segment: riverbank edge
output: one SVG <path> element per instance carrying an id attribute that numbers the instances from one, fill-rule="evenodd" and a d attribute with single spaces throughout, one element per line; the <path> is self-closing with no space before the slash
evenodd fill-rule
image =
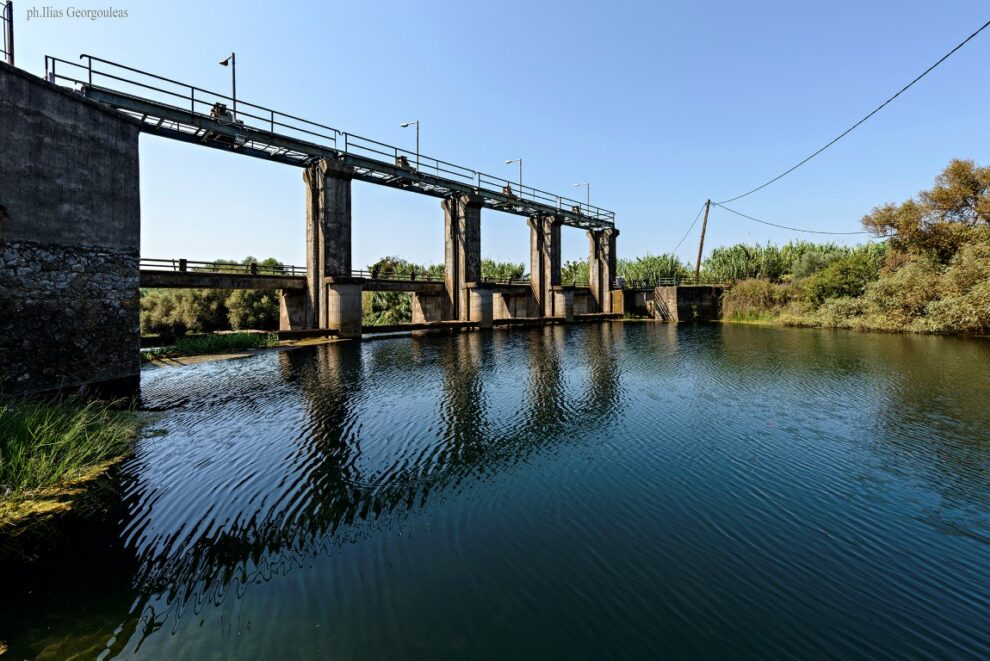
<path id="1" fill-rule="evenodd" d="M 936 336 L 943 337 L 979 338 L 990 339 L 990 334 L 982 333 L 948 332 L 940 332 L 925 330 L 914 330 L 907 328 L 877 328 L 865 326 L 831 326 L 808 323 L 803 323 L 799 320 L 793 319 L 783 319 L 779 317 L 751 319 L 720 319 L 715 323 L 749 326 L 755 326 L 777 328 L 792 328 L 843 331 L 862 333 L 874 333 L 890 335 Z"/>

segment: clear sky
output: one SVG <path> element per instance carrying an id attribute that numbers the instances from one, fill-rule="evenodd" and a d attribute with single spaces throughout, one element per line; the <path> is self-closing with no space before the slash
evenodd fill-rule
<path id="1" fill-rule="evenodd" d="M 671 251 L 707 197 L 722 199 L 744 192 L 800 160 L 864 115 L 990 18 L 986 0 L 834 0 L 830 2 L 541 2 L 508 0 L 501 2 L 157 2 L 115 1 L 129 16 L 116 19 L 25 18 L 32 0 L 15 0 L 18 65 L 41 75 L 45 53 L 74 60 L 83 51 L 210 89 L 228 90 L 230 72 L 216 63 L 233 49 L 237 53 L 239 98 L 413 149 L 415 133 L 398 125 L 417 118 L 422 122 L 422 152 L 492 174 L 516 176 L 503 160 L 523 157 L 525 183 L 568 196 L 583 197 L 571 184 L 590 180 L 592 202 L 617 212 L 620 257 Z M 838 231 L 858 230 L 861 215 L 882 202 L 903 200 L 928 185 L 953 156 L 989 163 L 990 32 L 984 33 L 862 127 L 791 176 L 731 206 L 745 213 L 783 224 Z M 142 256 L 200 259 L 274 256 L 288 263 L 304 264 L 304 188 L 300 169 L 147 136 L 141 136 Z M 363 266 L 386 254 L 437 264 L 443 257 L 440 201 L 358 182 L 354 184 L 354 266 Z M 483 256 L 528 263 L 528 231 L 523 218 L 485 210 L 482 225 Z M 793 233 L 758 225 L 715 209 L 705 246 L 795 238 Z M 586 259 L 587 243 L 582 231 L 564 228 L 564 259 Z M 697 239 L 692 235 L 677 252 L 692 261 Z M 110 2 L 78 3 L 77 7 L 103 8 Z"/>

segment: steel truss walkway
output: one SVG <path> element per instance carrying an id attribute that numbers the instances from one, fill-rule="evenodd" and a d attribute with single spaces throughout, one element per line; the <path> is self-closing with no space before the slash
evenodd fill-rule
<path id="1" fill-rule="evenodd" d="M 304 167 L 322 158 L 336 159 L 354 168 L 354 179 L 442 198 L 457 194 L 479 194 L 485 207 L 524 216 L 559 215 L 566 225 L 587 229 L 602 229 L 614 227 L 614 212 L 440 160 L 346 132 L 331 127 L 95 57 L 82 55 L 83 64 L 46 56 L 46 78 L 53 83 L 72 87 L 87 97 L 138 119 L 144 132 L 291 165 Z"/>

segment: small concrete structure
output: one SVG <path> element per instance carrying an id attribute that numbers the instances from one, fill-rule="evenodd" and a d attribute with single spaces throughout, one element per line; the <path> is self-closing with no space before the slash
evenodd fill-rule
<path id="1" fill-rule="evenodd" d="M 470 311 L 469 320 L 478 323 L 479 328 L 491 328 L 493 324 L 493 287 L 475 283 L 477 284 L 469 287 Z"/>
<path id="2" fill-rule="evenodd" d="M 323 328 L 334 330 L 339 337 L 346 338 L 353 338 L 360 337 L 362 328 L 362 297 L 363 281 L 357 278 L 328 277 L 326 281 L 325 291 L 326 309 L 326 324 Z"/>
<path id="3" fill-rule="evenodd" d="M 725 287 L 719 286 L 667 286 L 655 288 L 652 301 L 646 300 L 646 307 L 654 318 L 672 322 L 699 321 L 718 321 L 721 317 L 721 298 Z"/>
<path id="4" fill-rule="evenodd" d="M 553 288 L 554 306 L 554 316 L 569 322 L 574 320 L 574 287 L 563 287 L 559 286 Z"/>
<path id="5" fill-rule="evenodd" d="M 8 395 L 71 388 L 89 384 L 113 391 L 136 391 L 140 367 L 139 294 L 140 201 L 137 123 L 97 103 L 0 62 L 0 390 Z"/>

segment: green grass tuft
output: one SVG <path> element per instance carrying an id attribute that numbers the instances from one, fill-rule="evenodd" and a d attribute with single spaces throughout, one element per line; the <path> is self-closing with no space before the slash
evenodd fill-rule
<path id="1" fill-rule="evenodd" d="M 69 399 L 60 401 L 22 401 L 0 404 L 0 499 L 17 496 L 71 479 L 96 464 L 125 454 L 136 433 L 137 426 L 133 413 L 109 403 Z"/>

